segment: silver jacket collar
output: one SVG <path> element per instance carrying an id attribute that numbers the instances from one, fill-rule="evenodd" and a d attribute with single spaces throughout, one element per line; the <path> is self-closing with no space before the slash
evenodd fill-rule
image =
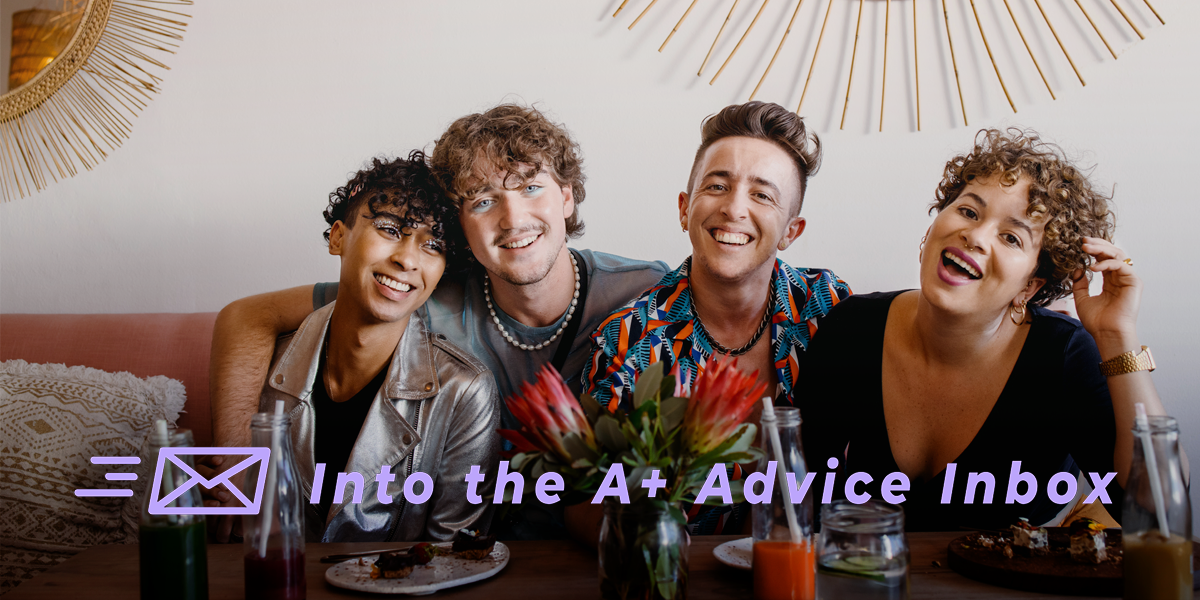
<path id="1" fill-rule="evenodd" d="M 387 368 L 387 374 L 365 420 L 344 472 L 362 476 L 361 496 L 354 484 L 348 485 L 342 502 L 334 502 L 328 515 L 317 515 L 316 504 L 307 505 L 306 518 L 309 541 L 404 541 L 425 539 L 448 540 L 460 527 L 487 528 L 491 513 L 491 503 L 471 504 L 466 497 L 465 476 L 475 464 L 488 477 L 476 490 L 486 496 L 493 488 L 499 448 L 499 400 L 493 377 L 478 361 L 437 334 L 430 334 L 420 318 L 413 314 Z M 260 403 L 260 410 L 272 410 L 276 400 L 283 400 L 291 421 L 291 433 L 297 469 L 307 499 L 311 497 L 315 474 L 314 448 L 316 417 L 311 398 L 335 302 L 311 314 L 294 334 L 280 338 Z M 430 475 L 435 487 L 429 500 L 418 505 L 407 501 L 404 493 L 406 476 L 418 471 Z M 376 477 L 385 464 L 396 478 L 381 491 Z M 320 490 L 322 494 L 336 494 L 337 487 Z"/>

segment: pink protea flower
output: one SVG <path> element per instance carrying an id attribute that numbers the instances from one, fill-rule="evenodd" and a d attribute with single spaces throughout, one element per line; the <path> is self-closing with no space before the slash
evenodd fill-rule
<path id="1" fill-rule="evenodd" d="M 757 382 L 758 372 L 747 375 L 736 368 L 737 360 L 722 359 L 709 364 L 695 379 L 683 423 L 683 441 L 686 449 L 697 455 L 701 455 L 713 449 L 729 438 L 750 413 L 767 388 L 766 382 Z"/>
<path id="2" fill-rule="evenodd" d="M 589 449 L 596 450 L 596 444 L 592 427 L 579 403 L 556 370 L 548 364 L 539 369 L 534 382 L 526 382 L 521 385 L 520 391 L 506 400 L 506 405 L 522 426 L 519 431 L 499 430 L 500 435 L 513 442 L 519 452 L 540 451 L 556 455 L 568 464 L 577 459 L 565 447 L 563 441 L 570 433 L 575 433 Z"/>

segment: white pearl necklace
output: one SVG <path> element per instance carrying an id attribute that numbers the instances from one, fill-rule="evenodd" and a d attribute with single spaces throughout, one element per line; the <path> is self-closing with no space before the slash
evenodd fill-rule
<path id="1" fill-rule="evenodd" d="M 490 280 L 486 272 L 484 274 L 484 289 L 485 297 L 491 318 L 502 336 L 512 345 L 526 351 L 540 350 L 555 341 L 563 332 L 573 317 L 578 302 L 580 285 L 580 274 L 579 267 L 574 254 L 569 252 L 574 270 L 575 280 L 573 298 L 566 314 L 565 320 L 553 335 L 548 339 L 535 345 L 521 343 L 514 339 L 502 324 L 496 312 L 491 299 L 489 290 Z"/>

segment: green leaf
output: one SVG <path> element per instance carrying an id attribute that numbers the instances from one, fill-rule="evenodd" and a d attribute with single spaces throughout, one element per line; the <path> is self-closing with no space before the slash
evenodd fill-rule
<path id="1" fill-rule="evenodd" d="M 599 417 L 596 423 L 595 430 L 596 439 L 601 445 L 610 450 L 616 452 L 622 452 L 628 449 L 629 446 L 625 436 L 622 432 L 622 428 L 614 418 L 608 415 L 604 415 Z"/>
<path id="2" fill-rule="evenodd" d="M 660 406 L 662 430 L 670 435 L 682 424 L 686 411 L 688 402 L 687 398 L 669 397 L 662 401 Z"/>
<path id="3" fill-rule="evenodd" d="M 580 396 L 579 401 L 587 417 L 589 422 L 594 424 L 596 420 L 602 412 L 601 406 L 599 404 L 591 395 L 585 393 Z"/>
<path id="4" fill-rule="evenodd" d="M 531 480 L 537 481 L 547 470 L 548 465 L 546 465 L 546 461 L 540 458 L 535 463 L 534 461 L 531 471 Z"/>
<path id="5" fill-rule="evenodd" d="M 756 461 L 761 457 L 761 453 L 757 449 L 751 448 L 750 450 L 755 452 L 733 452 L 723 455 L 718 462 L 727 462 L 745 464 Z"/>
<path id="6" fill-rule="evenodd" d="M 563 439 L 563 445 L 569 454 L 571 463 L 572 462 L 582 459 L 594 459 L 598 456 L 596 451 L 589 447 L 576 432 L 568 432 Z"/>
<path id="7" fill-rule="evenodd" d="M 666 546 L 661 548 L 658 557 L 656 573 L 657 584 L 659 591 L 663 598 L 674 598 L 676 585 L 675 578 L 675 560 L 673 560 L 677 554 L 678 550 L 675 546 Z"/>
<path id="8" fill-rule="evenodd" d="M 678 505 L 672 504 L 669 509 L 669 514 L 674 521 L 683 526 L 687 525 L 687 519 L 686 515 Z"/>
<path id="9" fill-rule="evenodd" d="M 755 425 L 750 423 L 746 423 L 741 425 L 732 437 L 735 441 L 728 451 L 733 452 L 743 452 L 750 448 L 757 437 L 757 429 Z"/>
<path id="10" fill-rule="evenodd" d="M 522 453 L 518 453 L 509 460 L 509 466 L 510 472 L 514 472 L 521 471 L 523 467 L 531 455 L 531 454 Z M 535 455 L 538 453 L 531 453 Z"/>
<path id="11" fill-rule="evenodd" d="M 634 407 L 640 407 L 642 403 L 656 395 L 660 390 L 664 374 L 664 362 L 660 361 L 647 367 L 638 378 L 635 384 L 633 399 L 633 403 Z"/>
<path id="12" fill-rule="evenodd" d="M 630 470 L 626 477 L 626 484 L 630 491 L 637 490 L 642 490 L 642 481 L 650 475 L 652 468 L 641 465 Z"/>

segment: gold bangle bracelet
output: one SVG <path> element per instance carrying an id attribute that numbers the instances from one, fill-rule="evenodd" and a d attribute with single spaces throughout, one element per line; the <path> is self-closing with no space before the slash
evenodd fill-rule
<path id="1" fill-rule="evenodd" d="M 1156 367 L 1152 354 L 1147 346 L 1141 346 L 1141 352 L 1136 354 L 1132 351 L 1128 351 L 1113 358 L 1100 363 L 1100 370 L 1103 375 L 1108 377 L 1145 370 L 1154 371 Z"/>

